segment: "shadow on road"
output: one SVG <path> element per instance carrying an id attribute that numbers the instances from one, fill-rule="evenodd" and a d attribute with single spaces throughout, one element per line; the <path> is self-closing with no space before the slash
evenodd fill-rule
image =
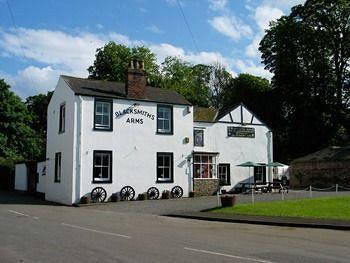
<path id="1" fill-rule="evenodd" d="M 25 204 L 32 205 L 41 205 L 56 206 L 60 206 L 62 205 L 56 203 L 50 202 L 43 200 L 43 198 L 26 193 L 19 192 L 13 191 L 0 191 L 0 205 L 3 204 L 16 204 L 27 205 Z"/>

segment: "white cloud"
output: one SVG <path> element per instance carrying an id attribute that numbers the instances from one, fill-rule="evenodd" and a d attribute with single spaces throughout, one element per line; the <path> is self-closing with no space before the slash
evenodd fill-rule
<path id="1" fill-rule="evenodd" d="M 151 25 L 146 28 L 146 29 L 151 32 L 157 34 L 162 34 L 163 32 L 163 31 L 159 29 L 156 25 Z"/>
<path id="2" fill-rule="evenodd" d="M 283 11 L 277 8 L 268 6 L 260 6 L 256 8 L 254 16 L 256 22 L 259 27 L 262 31 L 268 28 L 270 20 L 271 21 L 276 20 L 282 16 L 284 14 Z"/>
<path id="3" fill-rule="evenodd" d="M 46 92 L 54 89 L 56 85 L 58 80 L 58 76 L 64 74 L 68 74 L 68 72 L 61 70 L 54 69 L 50 66 L 39 68 L 41 67 L 30 66 L 23 69 L 25 70 L 20 70 L 14 75 L 3 73 L 2 75 L 11 86 L 16 94 L 23 98 L 36 94 L 41 93 L 46 93 Z"/>
<path id="4" fill-rule="evenodd" d="M 221 11 L 225 10 L 228 1 L 226 0 L 209 0 L 209 5 L 210 9 L 214 10 L 215 11 Z"/>
<path id="5" fill-rule="evenodd" d="M 296 5 L 303 4 L 305 3 L 305 0 L 265 0 L 263 3 L 263 5 L 268 5 L 274 7 L 279 8 L 285 11 L 289 11 L 291 8 L 292 7 Z"/>
<path id="6" fill-rule="evenodd" d="M 148 46 L 157 56 L 158 63 L 162 62 L 166 56 L 176 56 L 193 63 L 200 63 L 207 64 L 220 63 L 231 71 L 230 66 L 230 61 L 218 52 L 191 52 L 187 51 L 182 48 L 166 43 L 157 44 L 145 42 L 141 40 L 132 40 L 127 36 L 113 32 L 104 35 L 100 34 L 82 33 L 75 35 L 70 34 L 60 31 L 53 31 L 42 29 L 34 29 L 20 28 L 18 37 L 13 30 L 5 31 L 0 31 L 0 51 L 8 56 L 18 57 L 34 63 L 45 64 L 42 67 L 30 66 L 11 75 L 4 73 L 2 75 L 11 85 L 16 92 L 23 98 L 27 96 L 51 90 L 55 87 L 59 75 L 63 74 L 83 77 L 87 77 L 87 67 L 93 63 L 96 49 L 103 46 L 107 42 L 112 40 L 127 46 L 142 45 Z"/>
<path id="7" fill-rule="evenodd" d="M 228 37 L 233 40 L 237 40 L 245 36 L 249 36 L 253 33 L 249 25 L 245 24 L 237 18 L 233 16 L 229 16 L 225 15 L 223 16 L 219 16 L 215 17 L 209 21 L 212 27 L 222 34 Z"/>
<path id="8" fill-rule="evenodd" d="M 256 35 L 253 40 L 246 48 L 245 52 L 247 56 L 251 58 L 256 57 L 258 57 L 259 53 L 258 48 L 259 48 L 259 44 L 261 40 L 261 36 L 260 35 Z"/>
<path id="9" fill-rule="evenodd" d="M 250 60 L 244 61 L 240 59 L 238 59 L 238 60 L 234 62 L 235 67 L 241 72 L 243 73 L 247 73 L 263 77 L 269 79 L 273 78 L 272 77 L 272 75 L 269 71 L 265 70 L 263 66 L 261 65 L 257 65 L 252 61 Z"/>

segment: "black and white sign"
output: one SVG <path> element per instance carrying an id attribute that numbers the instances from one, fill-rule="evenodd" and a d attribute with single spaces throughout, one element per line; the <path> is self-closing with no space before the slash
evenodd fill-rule
<path id="1" fill-rule="evenodd" d="M 254 128 L 242 127 L 227 127 L 227 136 L 230 137 L 242 137 L 251 138 L 255 138 L 255 130 Z"/>

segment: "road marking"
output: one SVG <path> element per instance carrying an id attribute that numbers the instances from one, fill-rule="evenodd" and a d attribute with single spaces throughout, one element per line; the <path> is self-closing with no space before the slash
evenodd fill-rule
<path id="1" fill-rule="evenodd" d="M 39 217 L 33 216 L 33 217 L 27 214 L 21 213 L 17 211 L 13 210 L 8 210 L 8 212 L 22 216 L 31 218 L 37 220 L 39 219 Z"/>
<path id="2" fill-rule="evenodd" d="M 131 238 L 130 236 L 114 233 L 101 231 L 93 229 L 88 228 L 75 225 L 68 224 L 64 223 L 61 223 L 61 225 L 69 227 L 78 229 L 88 231 L 97 233 L 102 234 L 114 236 L 126 238 Z"/>
<path id="3" fill-rule="evenodd" d="M 253 262 L 266 263 L 274 263 L 271 261 L 263 260 L 261 259 L 251 258 L 239 256 L 229 254 L 225 254 L 211 251 L 206 250 L 196 249 L 192 248 L 184 247 L 185 250 L 189 250 L 190 251 L 202 253 L 214 255 L 226 257 L 231 258 L 239 259 Z"/>

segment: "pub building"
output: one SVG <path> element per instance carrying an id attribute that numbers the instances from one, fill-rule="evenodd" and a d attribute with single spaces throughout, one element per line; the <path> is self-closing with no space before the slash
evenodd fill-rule
<path id="1" fill-rule="evenodd" d="M 16 165 L 15 186 L 17 190 L 35 191 L 43 193 L 46 200 L 71 205 L 79 202 L 83 196 L 97 196 L 100 201 L 108 201 L 113 194 L 118 193 L 126 199 L 136 199 L 139 193 L 148 193 L 150 198 L 159 198 L 164 190 L 170 191 L 173 197 L 188 197 L 191 190 L 197 195 L 213 195 L 220 186 L 222 190 L 231 191 L 237 184 L 254 180 L 257 184 L 271 181 L 267 167 L 257 167 L 249 174 L 248 169 L 237 165 L 246 161 L 261 163 L 272 163 L 272 131 L 241 103 L 223 112 L 210 108 L 194 107 L 181 95 L 171 89 L 157 88 L 147 85 L 143 61 L 132 60 L 128 69 L 126 83 L 78 78 L 69 76 L 60 76 L 48 107 L 47 118 L 47 139 L 46 160 L 37 164 L 37 173 L 34 175 L 26 170 L 26 163 Z"/>

